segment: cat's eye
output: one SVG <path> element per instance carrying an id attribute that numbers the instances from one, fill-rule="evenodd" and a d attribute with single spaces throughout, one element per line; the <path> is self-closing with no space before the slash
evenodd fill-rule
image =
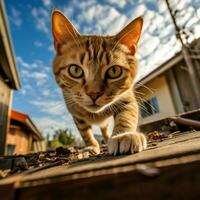
<path id="1" fill-rule="evenodd" d="M 111 67 L 107 70 L 106 74 L 107 76 L 107 78 L 114 79 L 119 78 L 121 76 L 122 72 L 122 70 L 120 66 L 115 65 Z"/>
<path id="2" fill-rule="evenodd" d="M 68 69 L 69 75 L 73 77 L 74 78 L 81 78 L 83 75 L 84 74 L 82 68 L 75 64 L 71 64 Z"/>

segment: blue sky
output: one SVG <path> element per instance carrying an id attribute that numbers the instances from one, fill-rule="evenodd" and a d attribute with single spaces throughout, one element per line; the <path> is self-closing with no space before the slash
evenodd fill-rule
<path id="1" fill-rule="evenodd" d="M 77 132 L 69 113 L 66 111 L 60 91 L 54 80 L 52 72 L 51 64 L 54 54 L 51 32 L 51 23 L 50 25 L 51 12 L 53 8 L 59 8 L 74 24 L 80 33 L 85 34 L 102 34 L 111 35 L 116 33 L 129 22 L 136 17 L 142 15 L 144 16 L 144 25 L 142 37 L 137 54 L 140 64 L 140 69 L 138 79 L 147 74 L 180 50 L 180 44 L 175 40 L 174 29 L 167 11 L 166 6 L 163 0 L 104 0 L 100 1 L 94 0 L 70 0 L 33 0 L 29 1 L 25 0 L 5 0 L 5 2 L 12 39 L 22 86 L 21 90 L 14 92 L 13 108 L 17 110 L 28 114 L 44 134 L 51 133 L 53 129 L 68 127 Z M 199 0 L 171 0 L 173 3 L 172 7 L 180 11 L 177 16 L 179 25 L 185 24 L 187 30 L 191 30 L 195 33 L 190 35 L 190 40 L 200 36 L 200 4 Z"/>

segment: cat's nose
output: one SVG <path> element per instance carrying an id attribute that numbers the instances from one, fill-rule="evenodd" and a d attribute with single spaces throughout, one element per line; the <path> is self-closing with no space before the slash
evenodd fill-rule
<path id="1" fill-rule="evenodd" d="M 104 93 L 102 92 L 88 92 L 87 95 L 94 101 Z"/>

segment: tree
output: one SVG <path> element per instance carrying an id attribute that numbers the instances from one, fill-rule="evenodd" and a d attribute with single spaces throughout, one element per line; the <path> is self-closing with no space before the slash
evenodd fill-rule
<path id="1" fill-rule="evenodd" d="M 57 137 L 60 143 L 62 143 L 64 145 L 69 145 L 74 143 L 75 141 L 75 139 L 71 131 L 72 130 L 67 129 L 61 130 L 63 129 L 60 129 L 56 131 L 56 135 L 59 137 Z"/>
<path id="2" fill-rule="evenodd" d="M 51 147 L 52 149 L 56 149 L 56 148 L 61 146 L 66 147 L 70 145 L 71 145 L 75 144 L 76 140 L 72 133 L 73 132 L 69 129 L 68 128 L 64 129 L 61 129 L 55 130 L 54 138 L 51 143 Z"/>

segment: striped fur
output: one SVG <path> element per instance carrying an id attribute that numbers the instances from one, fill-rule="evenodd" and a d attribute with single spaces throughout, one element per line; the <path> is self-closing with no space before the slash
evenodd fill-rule
<path id="1" fill-rule="evenodd" d="M 55 76 L 55 78 L 63 93 L 67 108 L 72 115 L 75 123 L 86 145 L 96 153 L 99 153 L 99 145 L 93 135 L 91 126 L 94 124 L 98 125 L 101 129 L 105 142 L 108 142 L 108 146 L 110 154 L 125 153 L 129 152 L 131 153 L 138 152 L 146 148 L 146 138 L 141 134 L 136 132 L 138 120 L 138 108 L 133 91 L 133 86 L 137 70 L 137 61 L 134 55 L 132 55 L 129 49 L 126 45 L 119 43 L 114 36 L 78 36 L 75 33 L 76 38 L 68 41 L 59 48 L 53 62 L 53 69 Z M 84 77 L 77 79 L 73 78 L 69 75 L 68 70 L 70 64 L 75 64 L 81 67 L 84 72 Z M 110 79 L 106 78 L 106 71 L 113 65 L 121 66 L 122 70 L 122 75 L 116 79 Z M 96 106 L 91 106 L 93 103 L 92 99 L 87 94 L 91 91 L 98 91 L 102 95 L 95 100 Z M 108 132 L 108 125 L 110 117 L 114 117 L 114 128 L 111 138 Z"/>

